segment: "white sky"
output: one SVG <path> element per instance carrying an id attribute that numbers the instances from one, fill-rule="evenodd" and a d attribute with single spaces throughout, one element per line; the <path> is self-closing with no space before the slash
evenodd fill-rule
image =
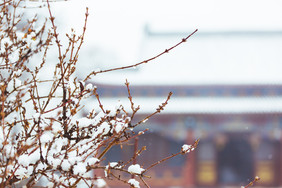
<path id="1" fill-rule="evenodd" d="M 172 1 L 164 0 L 144 0 L 140 1 L 126 0 L 108 0 L 104 1 L 92 0 L 73 0 L 51 3 L 52 8 L 59 30 L 63 33 L 73 28 L 79 32 L 84 24 L 84 20 L 85 6 L 89 7 L 89 17 L 85 41 L 80 58 L 84 65 L 83 67 L 89 67 L 88 70 L 96 67 L 103 68 L 136 63 L 143 57 L 140 57 L 140 48 L 142 44 L 145 24 L 149 24 L 153 30 L 164 32 L 168 31 L 185 32 L 189 33 L 198 28 L 199 32 L 212 31 L 247 31 L 252 30 L 257 31 L 278 30 L 282 31 L 282 1 L 274 0 L 232 0 L 228 1 L 224 0 L 193 0 L 176 0 Z M 38 10 L 33 8 L 32 12 L 38 11 L 42 14 L 48 15 L 46 7 Z M 171 46 L 163 46 L 159 51 Z M 173 51 L 168 55 L 173 56 Z"/>
<path id="2" fill-rule="evenodd" d="M 282 29 L 281 11 L 282 1 L 274 0 L 232 0 L 228 1 L 220 0 L 193 0 L 176 0 L 172 1 L 164 0 L 144 0 L 140 1 L 126 0 L 108 0 L 104 1 L 94 0 L 72 0 L 67 2 L 65 1 L 53 3 L 51 5 L 58 22 L 60 23 L 59 27 L 73 27 L 77 30 L 81 29 L 84 19 L 85 6 L 89 7 L 89 18 L 87 36 L 87 40 L 93 41 L 95 45 L 104 47 L 109 50 L 119 50 L 123 62 L 132 61 L 135 56 L 135 51 L 141 38 L 143 31 L 144 24 L 149 23 L 154 27 L 164 30 L 189 31 L 198 28 L 199 32 L 207 30 L 263 30 Z M 40 8 L 40 14 L 46 10 Z"/>

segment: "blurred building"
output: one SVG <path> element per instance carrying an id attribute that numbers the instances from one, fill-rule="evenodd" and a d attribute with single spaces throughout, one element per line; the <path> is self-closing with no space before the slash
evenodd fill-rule
<path id="1" fill-rule="evenodd" d="M 151 169 L 152 180 L 148 180 L 151 187 L 219 187 L 232 186 L 236 187 L 248 184 L 256 175 L 262 178 L 257 185 L 265 187 L 282 187 L 282 76 L 281 72 L 282 64 L 282 32 L 278 31 L 211 31 L 209 32 L 199 32 L 185 43 L 173 51 L 154 61 L 131 70 L 127 70 L 97 77 L 95 81 L 104 104 L 109 106 L 119 100 L 130 110 L 126 86 L 121 84 L 125 82 L 125 77 L 129 80 L 134 103 L 140 106 L 140 111 L 135 121 L 142 119 L 152 112 L 165 100 L 168 93 L 172 90 L 173 96 L 166 108 L 162 113 L 155 116 L 138 129 L 142 130 L 149 127 L 150 132 L 140 137 L 139 147 L 146 145 L 147 149 L 137 161 L 146 168 L 152 163 L 173 153 L 177 153 L 184 143 L 192 144 L 196 138 L 201 140 L 196 151 L 173 159 L 164 164 Z M 158 54 L 164 49 L 176 44 L 185 34 L 176 32 L 160 32 L 147 27 L 145 31 L 144 40 L 141 50 L 141 56 L 146 59 Z M 108 161 L 125 160 L 132 156 L 134 148 L 131 146 L 124 149 L 114 148 L 108 155 Z M 123 186 L 115 181 L 111 187 Z"/>

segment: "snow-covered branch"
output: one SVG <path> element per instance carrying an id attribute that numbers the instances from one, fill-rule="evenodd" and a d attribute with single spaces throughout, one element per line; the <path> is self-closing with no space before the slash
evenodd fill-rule
<path id="1" fill-rule="evenodd" d="M 180 42 L 154 57 L 134 65 L 106 70 L 98 72 L 93 72 L 82 80 L 78 80 L 75 76 L 77 63 L 87 26 L 88 9 L 86 12 L 82 34 L 78 35 L 73 31 L 66 35 L 69 44 L 62 45 L 56 24 L 55 18 L 52 14 L 52 9 L 48 1 L 49 19 L 51 25 L 49 29 L 46 22 L 40 25 L 36 16 L 29 20 L 23 20 L 22 13 L 17 10 L 21 7 L 22 0 L 5 0 L 0 5 L 0 29 L 1 33 L 0 40 L 0 88 L 1 92 L 0 109 L 1 124 L 0 129 L 0 188 L 18 184 L 28 187 L 39 186 L 41 182 L 48 182 L 47 187 L 73 187 L 83 184 L 89 187 L 102 187 L 106 186 L 104 179 L 117 179 L 133 187 L 140 187 L 138 181 L 133 178 L 129 179 L 115 175 L 117 171 L 126 173 L 138 178 L 148 187 L 145 181 L 147 170 L 177 155 L 187 153 L 195 149 L 198 141 L 192 146 L 184 145 L 178 153 L 154 163 L 147 168 L 133 162 L 146 148 L 145 146 L 135 152 L 128 161 L 112 162 L 108 164 L 103 163 L 106 153 L 114 146 L 124 144 L 145 133 L 148 129 L 135 134 L 134 128 L 164 110 L 170 99 L 172 93 L 170 93 L 163 103 L 158 106 L 155 112 L 134 124 L 131 122 L 140 108 L 133 103 L 134 99 L 130 92 L 129 81 L 125 82 L 128 92 L 128 97 L 131 104 L 131 109 L 127 109 L 120 103 L 114 104 L 109 108 L 105 108 L 95 86 L 90 83 L 92 75 L 138 66 L 152 61 L 175 48 L 184 42 L 194 34 L 196 30 Z M 57 62 L 48 62 L 49 48 L 57 48 L 58 57 Z M 100 177 L 95 173 L 100 169 L 104 170 L 106 176 Z M 89 100 L 97 100 L 99 106 L 90 106 Z"/>

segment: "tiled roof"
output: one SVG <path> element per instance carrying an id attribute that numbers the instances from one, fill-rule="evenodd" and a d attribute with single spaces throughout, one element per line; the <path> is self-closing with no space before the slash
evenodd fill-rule
<path id="1" fill-rule="evenodd" d="M 166 109 L 160 113 L 169 114 L 206 114 L 229 113 L 233 114 L 246 113 L 282 113 L 282 97 L 218 97 L 172 97 L 168 104 L 165 108 Z M 136 106 L 140 104 L 140 109 L 139 113 L 143 114 L 154 113 L 155 109 L 165 101 L 166 97 L 133 97 L 133 101 Z M 124 105 L 126 110 L 130 113 L 130 104 L 128 98 L 122 97 L 124 98 L 102 98 L 100 99 L 105 109 L 109 108 L 120 101 Z M 98 104 L 96 104 L 93 99 L 94 104 L 90 106 L 94 107 L 97 106 L 96 110 L 99 110 Z"/>
<path id="2" fill-rule="evenodd" d="M 169 53 L 164 55 L 153 61 L 139 67 L 135 70 L 127 71 L 118 71 L 114 73 L 97 76 L 97 81 L 101 83 L 114 84 L 123 84 L 126 78 L 135 85 L 181 85 L 190 84 L 194 85 L 209 84 L 214 85 L 221 84 L 225 85 L 268 84 L 282 84 L 282 75 L 280 70 L 282 70 L 282 32 L 264 32 L 258 31 L 253 34 L 233 31 L 234 33 L 214 35 L 200 32 L 197 33 L 185 43 Z M 143 43 L 140 49 L 140 61 L 153 57 L 164 50 L 179 42 L 184 35 L 172 35 L 168 33 L 167 35 L 163 34 L 148 35 L 144 38 Z"/>

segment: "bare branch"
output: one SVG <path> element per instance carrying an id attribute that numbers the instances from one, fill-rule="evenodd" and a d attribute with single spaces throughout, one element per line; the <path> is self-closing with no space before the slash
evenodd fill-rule
<path id="1" fill-rule="evenodd" d="M 109 72 L 119 70 L 131 68 L 139 66 L 143 64 L 150 63 L 148 62 L 152 61 L 165 54 L 168 53 L 175 48 L 185 42 L 194 34 L 199 30 L 197 28 L 196 30 L 186 37 L 181 40 L 180 42 L 169 48 L 164 50 L 164 51 L 153 57 L 138 63 L 131 65 L 120 67 L 113 68 L 104 70 L 96 71 L 91 72 L 84 80 L 85 81 L 89 79 L 90 79 L 90 77 L 94 75 L 94 76 L 98 74 Z"/>

